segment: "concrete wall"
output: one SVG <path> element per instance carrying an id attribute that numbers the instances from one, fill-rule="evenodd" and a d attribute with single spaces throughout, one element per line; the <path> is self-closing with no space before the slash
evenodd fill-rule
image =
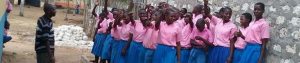
<path id="1" fill-rule="evenodd" d="M 232 8 L 233 10 L 232 20 L 236 22 L 236 23 L 239 22 L 239 17 L 242 13 L 247 12 L 254 14 L 253 13 L 253 7 L 255 3 L 259 2 L 263 2 L 266 6 L 264 16 L 271 25 L 271 32 L 270 30 L 271 35 L 271 39 L 267 46 L 268 51 L 267 54 L 267 58 L 266 62 L 269 63 L 300 63 L 300 11 L 300 0 L 209 0 L 209 3 L 211 7 L 212 11 L 218 11 L 220 8 L 224 6 L 228 6 Z M 199 4 L 203 4 L 202 1 L 204 0 L 152 0 L 148 0 L 148 4 L 157 5 L 159 1 L 160 2 L 164 1 L 167 2 L 172 5 L 179 8 L 188 8 L 190 12 L 194 5 Z"/>

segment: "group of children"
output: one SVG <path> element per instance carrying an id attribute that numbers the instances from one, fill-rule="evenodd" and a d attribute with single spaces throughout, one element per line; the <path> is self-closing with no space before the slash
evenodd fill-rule
<path id="1" fill-rule="evenodd" d="M 252 20 L 252 17 L 250 13 L 243 13 L 240 17 L 240 21 L 241 25 L 239 29 L 231 19 L 232 11 L 230 7 L 225 7 L 221 8 L 219 12 L 215 15 L 211 15 L 209 7 L 207 5 L 207 0 L 204 0 L 204 5 L 196 5 L 192 12 L 187 12 L 186 8 L 179 10 L 169 5 L 165 2 L 161 2 L 158 7 L 154 7 L 149 5 L 144 9 L 139 10 L 138 13 L 139 19 L 135 20 L 133 18 L 133 14 L 125 10 L 113 8 L 109 13 L 109 11 L 105 11 L 98 15 L 93 13 L 97 18 L 97 33 L 95 37 L 94 44 L 92 52 L 95 56 L 95 63 L 99 63 L 98 62 L 99 57 L 101 57 L 101 62 L 118 63 L 187 63 L 262 63 L 264 58 L 266 46 L 269 36 L 269 25 L 266 21 L 262 16 L 264 12 L 265 6 L 263 3 L 256 3 L 254 7 L 254 11 L 255 20 Z"/>

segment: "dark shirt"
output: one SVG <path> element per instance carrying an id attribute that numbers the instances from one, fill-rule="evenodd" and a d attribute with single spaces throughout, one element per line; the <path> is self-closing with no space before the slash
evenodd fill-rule
<path id="1" fill-rule="evenodd" d="M 51 19 L 46 17 L 47 16 L 43 16 L 39 18 L 37 22 L 36 34 L 35 43 L 35 49 L 36 53 L 47 53 L 48 51 L 46 47 L 47 43 L 46 43 L 47 41 L 50 47 L 50 49 L 53 53 L 54 49 L 54 34 L 53 23 Z"/>

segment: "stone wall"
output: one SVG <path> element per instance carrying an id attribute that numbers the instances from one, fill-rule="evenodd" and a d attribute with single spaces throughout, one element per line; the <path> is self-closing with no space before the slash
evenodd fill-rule
<path id="1" fill-rule="evenodd" d="M 267 58 L 266 62 L 269 63 L 300 63 L 300 11 L 300 0 L 209 0 L 209 6 L 211 7 L 212 11 L 213 12 L 214 12 L 218 11 L 221 7 L 225 6 L 229 6 L 233 9 L 232 20 L 236 22 L 235 23 L 239 22 L 239 17 L 242 13 L 247 12 L 254 14 L 253 13 L 254 4 L 258 2 L 263 2 L 266 6 L 264 16 L 271 25 L 271 29 L 270 34 L 271 32 L 271 38 L 269 43 L 268 41 L 267 50 Z M 202 1 L 204 0 L 148 0 L 148 4 L 157 5 L 158 5 L 158 2 L 163 2 L 161 1 L 167 2 L 172 5 L 178 8 L 185 8 L 189 9 L 190 12 L 195 4 L 203 4 Z"/>

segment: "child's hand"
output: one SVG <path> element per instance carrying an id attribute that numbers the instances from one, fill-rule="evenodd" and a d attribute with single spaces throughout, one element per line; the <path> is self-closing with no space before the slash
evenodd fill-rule
<path id="1" fill-rule="evenodd" d="M 234 36 L 239 37 L 241 37 L 242 33 L 241 35 L 241 32 L 236 32 L 235 31 Z"/>

